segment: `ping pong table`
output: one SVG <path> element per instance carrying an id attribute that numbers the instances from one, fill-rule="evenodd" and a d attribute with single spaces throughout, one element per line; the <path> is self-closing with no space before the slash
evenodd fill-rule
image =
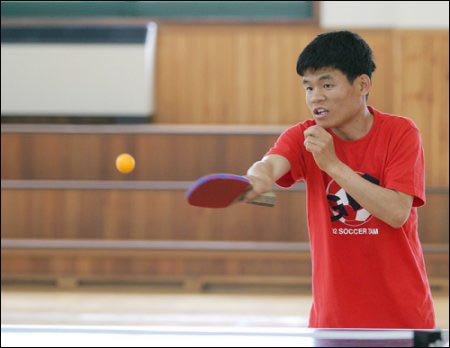
<path id="1" fill-rule="evenodd" d="M 27 346 L 58 347 L 76 346 L 143 347 L 172 347 L 176 346 L 191 347 L 273 347 L 277 346 L 288 347 L 407 347 L 448 346 L 448 330 L 423 330 L 419 331 L 405 330 L 370 330 L 348 329 L 324 329 L 253 327 L 219 327 L 141 326 L 79 326 L 21 325 L 1 325 L 1 347 Z"/>

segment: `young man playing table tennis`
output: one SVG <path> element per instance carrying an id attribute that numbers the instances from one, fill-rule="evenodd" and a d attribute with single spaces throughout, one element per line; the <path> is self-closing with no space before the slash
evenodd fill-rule
<path id="1" fill-rule="evenodd" d="M 306 94 L 306 103 L 313 117 L 286 130 L 262 160 L 253 164 L 246 174 L 254 189 L 245 196 L 247 200 L 271 190 L 274 182 L 283 187 L 288 187 L 301 180 L 306 181 L 308 218 L 313 273 L 313 302 L 308 326 L 316 328 L 433 328 L 435 324 L 433 305 L 421 247 L 418 236 L 417 208 L 425 204 L 424 179 L 424 158 L 419 131 L 410 119 L 381 112 L 366 104 L 371 87 L 371 76 L 375 68 L 370 47 L 356 34 L 346 31 L 321 34 L 312 41 L 299 56 L 297 70 Z"/>

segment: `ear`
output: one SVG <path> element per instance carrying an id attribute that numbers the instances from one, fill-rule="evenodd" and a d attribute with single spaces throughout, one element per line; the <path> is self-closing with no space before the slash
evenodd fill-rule
<path id="1" fill-rule="evenodd" d="M 369 76 L 365 74 L 361 74 L 357 79 L 357 86 L 359 93 L 360 91 L 361 96 L 367 96 L 369 93 L 371 89 L 372 83 L 371 85 L 371 80 Z"/>

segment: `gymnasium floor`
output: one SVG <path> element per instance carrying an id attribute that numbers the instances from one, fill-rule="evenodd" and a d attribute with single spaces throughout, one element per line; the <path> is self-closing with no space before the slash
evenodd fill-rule
<path id="1" fill-rule="evenodd" d="M 219 293 L 189 294 L 176 292 L 139 289 L 86 289 L 67 291 L 51 289 L 28 289 L 13 287 L 3 287 L 1 293 L 1 324 L 13 324 L 90 325 L 108 325 L 113 326 L 122 325 L 145 326 L 149 325 L 188 326 L 269 327 L 306 327 L 309 309 L 311 302 L 310 296 L 303 294 Z M 446 295 L 434 296 L 438 327 L 449 329 L 449 299 Z"/>

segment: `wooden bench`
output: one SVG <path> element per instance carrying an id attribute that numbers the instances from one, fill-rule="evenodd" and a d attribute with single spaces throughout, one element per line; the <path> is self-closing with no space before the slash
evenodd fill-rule
<path id="1" fill-rule="evenodd" d="M 95 240 L 67 240 L 3 239 L 1 243 L 2 251 L 2 283 L 7 284 L 40 284 L 67 288 L 109 285 L 122 286 L 137 285 L 180 289 L 184 291 L 206 291 L 219 287 L 251 287 L 261 289 L 267 288 L 311 290 L 311 269 L 309 243 L 257 242 L 215 242 L 195 241 Z M 430 276 L 430 282 L 435 292 L 448 292 L 448 269 L 442 273 L 436 273 L 442 263 L 448 264 L 448 246 L 436 245 L 424 245 L 424 252 Z"/>

